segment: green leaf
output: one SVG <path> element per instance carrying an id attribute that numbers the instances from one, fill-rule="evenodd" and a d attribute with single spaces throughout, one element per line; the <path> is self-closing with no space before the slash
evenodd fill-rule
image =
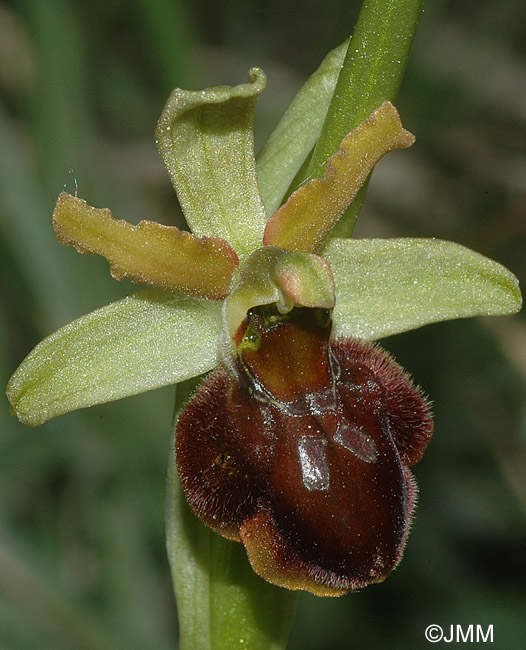
<path id="1" fill-rule="evenodd" d="M 511 314 L 520 310 L 522 301 L 517 279 L 513 274 L 500 264 L 456 243 L 431 239 L 369 239 L 357 240 L 336 238 L 329 241 L 323 253 L 332 268 L 336 290 L 336 304 L 333 315 L 335 336 L 354 336 L 368 340 L 374 340 L 439 321 L 467 317 Z"/>
<path id="2" fill-rule="evenodd" d="M 257 157 L 257 174 L 260 191 L 268 216 L 276 211 L 298 171 L 319 137 L 350 40 L 346 40 L 343 44 L 328 53 L 318 68 L 308 79 L 298 92 L 275 129 Z"/>
<path id="3" fill-rule="evenodd" d="M 249 73 L 249 83 L 233 87 L 225 86 L 211 87 L 202 91 L 190 91 L 177 88 L 172 93 L 160 117 L 156 132 L 158 148 L 170 175 L 188 224 L 196 236 L 214 236 L 226 240 L 236 252 L 241 260 L 261 244 L 266 215 L 257 184 L 254 155 L 253 120 L 257 96 L 265 87 L 266 79 L 262 70 L 254 67 Z"/>
<path id="4" fill-rule="evenodd" d="M 146 289 L 88 314 L 63 327 L 37 345 L 14 373 L 7 387 L 8 397 L 19 419 L 26 424 L 38 425 L 51 418 L 76 409 L 114 400 L 187 379 L 212 369 L 217 364 L 218 340 L 222 327 L 220 302 L 203 301 L 155 289 Z"/>
<path id="5" fill-rule="evenodd" d="M 168 464 L 166 515 L 167 548 L 177 604 L 180 632 L 179 649 L 184 650 L 223 650 L 233 648 L 249 648 L 253 650 L 285 650 L 298 593 L 279 588 L 264 581 L 253 572 L 242 544 L 224 539 L 203 525 L 190 510 L 180 487 L 175 459 L 175 446 L 173 437 Z M 177 387 L 176 413 L 195 386 L 195 382 L 191 381 Z"/>

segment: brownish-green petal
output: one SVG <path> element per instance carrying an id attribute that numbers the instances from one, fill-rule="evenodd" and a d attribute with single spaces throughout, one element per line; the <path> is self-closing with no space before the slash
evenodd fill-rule
<path id="1" fill-rule="evenodd" d="M 108 260 L 112 276 L 119 280 L 126 277 L 140 284 L 148 284 L 194 297 L 213 299 L 221 299 L 226 296 L 232 276 L 238 264 L 237 256 L 227 242 L 218 238 L 198 238 L 175 227 L 144 220 L 137 225 L 113 218 L 110 210 L 94 208 L 78 197 L 63 193 L 58 198 L 53 217 L 53 223 L 57 237 L 61 243 L 74 245 L 79 252 L 103 255 Z"/>
<path id="2" fill-rule="evenodd" d="M 414 137 L 408 131 L 404 130 L 395 107 L 389 102 L 386 102 L 343 139 L 340 149 L 327 161 L 326 172 L 322 179 L 313 179 L 293 193 L 288 200 L 274 215 L 267 224 L 264 237 L 264 243 L 292 250 L 314 253 L 319 250 L 340 216 L 353 199 L 376 163 L 387 153 L 395 149 L 409 147 L 414 141 Z"/>
<path id="3" fill-rule="evenodd" d="M 296 174 L 314 146 L 320 134 L 334 91 L 350 40 L 346 41 L 327 54 L 317 70 L 308 78 L 296 95 L 275 129 L 257 156 L 257 174 L 260 192 L 268 214 L 271 215 L 277 210 Z"/>

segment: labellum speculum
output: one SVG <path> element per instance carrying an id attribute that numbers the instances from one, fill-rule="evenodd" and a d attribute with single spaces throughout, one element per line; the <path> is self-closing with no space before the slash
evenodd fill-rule
<path id="1" fill-rule="evenodd" d="M 236 352 L 207 378 L 181 414 L 176 433 L 176 456 L 181 483 L 189 505 L 205 524 L 226 538 L 243 542 L 254 570 L 266 580 L 290 589 L 304 589 L 318 595 L 339 595 L 385 578 L 401 559 L 415 500 L 415 485 L 408 467 L 419 460 L 432 434 L 432 421 L 427 402 L 402 369 L 380 348 L 354 338 L 331 339 L 333 309 L 326 307 L 299 307 L 284 301 L 251 307 L 232 338 Z"/>

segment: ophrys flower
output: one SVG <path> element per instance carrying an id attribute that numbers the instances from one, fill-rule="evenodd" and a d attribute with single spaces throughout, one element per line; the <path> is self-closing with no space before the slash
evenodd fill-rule
<path id="1" fill-rule="evenodd" d="M 432 432 L 428 406 L 402 370 L 369 341 L 435 321 L 463 316 L 511 313 L 521 306 L 516 278 L 500 265 L 454 243 L 431 240 L 354 240 L 333 238 L 330 231 L 376 163 L 387 151 L 412 144 L 413 137 L 402 128 L 396 110 L 387 102 L 344 139 L 340 150 L 328 161 L 325 176 L 302 185 L 269 219 L 259 189 L 253 150 L 252 121 L 256 98 L 265 85 L 263 73 L 255 68 L 243 86 L 211 88 L 201 92 L 174 91 L 160 119 L 156 137 L 192 234 L 149 222 L 134 227 L 67 194 L 60 195 L 54 215 L 59 240 L 108 257 L 113 274 L 155 286 L 68 324 L 36 347 L 12 377 L 7 392 L 20 419 L 32 425 L 68 411 L 183 380 L 216 368 L 181 415 L 177 448 L 183 486 L 193 509 L 214 531 L 244 542 L 255 570 L 273 583 L 333 595 L 383 578 L 398 562 L 407 534 L 415 490 L 407 468 L 419 459 Z M 279 174 L 268 152 L 260 177 Z"/>

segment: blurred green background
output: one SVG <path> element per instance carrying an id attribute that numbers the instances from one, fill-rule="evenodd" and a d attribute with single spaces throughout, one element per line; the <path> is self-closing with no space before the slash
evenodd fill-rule
<path id="1" fill-rule="evenodd" d="M 350 34 L 361 3 L 357 1 L 190 0 L 17 0 L 0 3 L 0 193 L 1 379 L 3 384 L 32 346 L 64 322 L 133 291 L 131 283 L 112 281 L 105 261 L 56 244 L 49 219 L 57 196 L 65 188 L 131 222 L 144 218 L 179 224 L 182 217 L 154 144 L 154 124 L 172 87 L 244 82 L 249 66 L 262 65 L 270 81 L 258 105 L 257 146 L 263 143 L 298 88 L 323 57 Z M 420 486 L 419 505 L 403 562 L 386 582 L 336 600 L 301 596 L 290 645 L 291 650 L 416 649 L 427 647 L 423 632 L 430 623 L 494 626 L 494 647 L 508 650 L 526 648 L 526 331 L 524 315 L 514 317 L 442 323 L 383 341 L 435 401 L 436 434 L 422 462 L 414 470 Z M 34 430 L 19 424 L 9 413 L 6 399 L 0 409 L 0 646 L 1 650 L 162 650 L 177 647 L 177 622 L 164 548 L 163 519 L 165 472 L 174 391 L 168 388 L 66 416 Z M 406 127 L 418 136 L 414 148 L 388 156 L 376 169 L 355 236 L 433 236 L 459 241 L 511 267 L 526 288 L 526 13 L 523 0 L 429 0 L 398 103 Z"/>

